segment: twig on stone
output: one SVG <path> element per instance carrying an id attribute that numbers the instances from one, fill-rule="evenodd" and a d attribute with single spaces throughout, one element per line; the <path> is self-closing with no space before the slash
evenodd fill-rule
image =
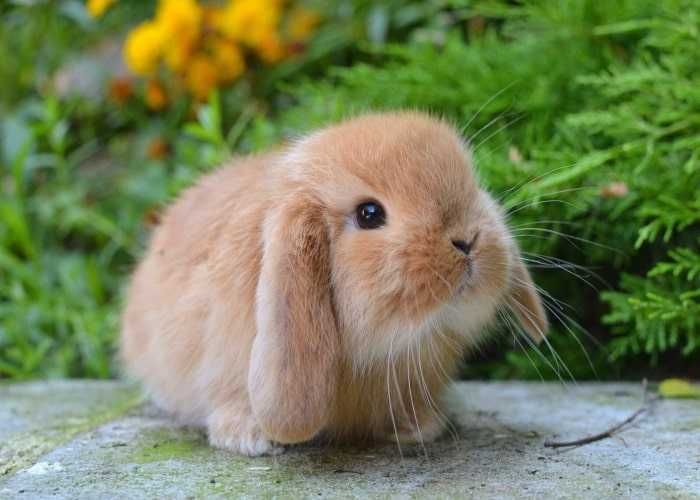
<path id="1" fill-rule="evenodd" d="M 569 441 L 557 441 L 545 440 L 544 446 L 548 448 L 571 448 L 581 446 L 613 437 L 616 434 L 635 421 L 640 416 L 649 411 L 649 401 L 647 389 L 647 381 L 645 378 L 643 381 L 643 405 L 623 421 L 602 432 L 590 436 L 575 440 Z"/>

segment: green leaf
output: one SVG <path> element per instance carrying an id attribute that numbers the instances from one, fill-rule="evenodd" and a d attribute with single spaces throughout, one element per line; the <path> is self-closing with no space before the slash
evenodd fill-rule
<path id="1" fill-rule="evenodd" d="M 673 379 L 666 379 L 660 383 L 658 391 L 660 395 L 666 398 L 681 398 L 700 399 L 700 386 L 694 385 L 685 380 L 672 378 Z"/>

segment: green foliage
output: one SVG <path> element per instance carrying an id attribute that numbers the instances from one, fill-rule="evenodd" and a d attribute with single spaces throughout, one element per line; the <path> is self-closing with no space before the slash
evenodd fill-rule
<path id="1" fill-rule="evenodd" d="M 631 196 L 625 206 L 614 212 L 615 220 L 635 222 L 640 226 L 631 254 L 633 260 L 622 270 L 621 291 L 602 294 L 613 310 L 604 320 L 612 325 L 617 337 L 611 344 L 612 359 L 645 353 L 655 360 L 665 352 L 679 348 L 685 356 L 697 355 L 700 348 L 700 284 L 698 263 L 700 208 L 700 166 L 698 162 L 698 135 L 700 131 L 700 95 L 698 91 L 700 63 L 686 55 L 700 43 L 700 11 L 689 4 L 676 14 L 654 24 L 640 41 L 636 56 L 629 63 L 612 65 L 604 74 L 584 79 L 582 83 L 597 89 L 599 97 L 595 111 L 588 112 L 586 129 L 599 150 L 621 150 L 619 158 L 611 165 L 630 187 Z M 616 126 L 594 128 L 590 126 L 597 116 L 602 121 L 617 119 Z M 668 262 L 656 263 L 658 254 L 666 253 Z"/>
<path id="2" fill-rule="evenodd" d="M 82 17 L 74 1 L 66 0 L 0 8 L 3 18 L 0 34 L 0 309 L 0 377 L 69 376 L 111 376 L 114 372 L 112 358 L 122 286 L 146 239 L 152 215 L 183 187 L 233 154 L 259 150 L 329 122 L 369 109 L 419 108 L 447 117 L 471 140 L 482 181 L 501 202 L 539 285 L 545 290 L 554 328 L 549 344 L 534 351 L 524 338 L 506 331 L 486 349 L 482 362 L 469 365 L 468 377 L 578 378 L 636 376 L 671 356 L 675 363 L 669 374 L 687 375 L 700 358 L 700 63 L 695 55 L 700 44 L 700 5 L 693 1 L 661 0 L 530 2 L 447 0 L 325 3 L 328 22 L 306 55 L 223 92 L 192 113 L 186 104 L 176 104 L 165 114 L 152 114 L 139 102 L 112 108 L 100 98 L 55 97 L 45 82 L 60 65 L 98 40 L 102 28 L 113 34 L 140 17 L 120 2 L 101 27 Z M 154 140 L 165 140 L 170 150 L 164 157 L 147 154 Z"/>
<path id="3" fill-rule="evenodd" d="M 119 227 L 111 214 L 86 204 L 89 193 L 85 182 L 72 183 L 68 174 L 85 150 L 77 149 L 70 153 L 69 129 L 57 101 L 46 100 L 44 107 L 32 110 L 24 120 L 5 121 L 3 129 L 5 142 L 18 147 L 4 147 L 4 161 L 11 172 L 4 176 L 3 195 L 0 204 L 0 311 L 0 374 L 18 378 L 33 374 L 109 376 L 109 337 L 105 332 L 106 328 L 113 329 L 115 312 L 109 300 L 109 290 L 117 286 L 117 277 L 104 271 L 114 263 L 114 252 L 131 244 L 128 227 Z"/>
<path id="4" fill-rule="evenodd" d="M 200 108 L 197 121 L 185 124 L 183 133 L 176 145 L 179 161 L 171 165 L 162 160 L 144 160 L 144 150 L 128 151 L 132 143 L 115 141 L 109 154 L 97 150 L 94 138 L 83 145 L 75 143 L 68 117 L 75 115 L 76 109 L 66 109 L 55 99 L 46 99 L 40 107 L 34 106 L 2 122 L 5 138 L 3 164 L 10 166 L 4 173 L 3 196 L 0 203 L 0 376 L 23 378 L 34 376 L 75 376 L 108 377 L 114 373 L 113 340 L 118 327 L 119 291 L 137 256 L 149 225 L 148 215 L 203 172 L 224 160 L 229 151 L 222 147 L 220 103 L 215 94 L 209 105 Z M 121 158 L 123 165 L 114 165 L 113 157 Z"/>

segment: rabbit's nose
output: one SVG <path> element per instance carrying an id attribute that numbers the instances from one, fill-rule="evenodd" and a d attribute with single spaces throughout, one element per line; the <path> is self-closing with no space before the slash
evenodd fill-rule
<path id="1" fill-rule="evenodd" d="M 471 243 L 468 243 L 464 240 L 452 240 L 452 243 L 455 248 L 464 254 L 468 256 L 471 251 Z"/>
<path id="2" fill-rule="evenodd" d="M 452 240 L 452 243 L 455 248 L 461 252 L 466 256 L 470 254 L 477 240 L 479 233 L 477 232 L 469 243 L 465 240 Z"/>

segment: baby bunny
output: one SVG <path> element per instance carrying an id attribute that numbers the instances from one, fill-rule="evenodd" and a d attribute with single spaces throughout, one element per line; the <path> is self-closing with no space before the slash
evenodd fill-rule
<path id="1" fill-rule="evenodd" d="M 430 441 L 440 435 L 446 422 L 439 404 L 440 396 L 455 373 L 464 350 L 475 345 L 500 308 L 509 308 L 532 339 L 542 339 L 548 322 L 535 287 L 495 202 L 477 183 L 465 144 L 448 124 L 417 112 L 364 115 L 313 133 L 280 151 L 240 159 L 206 177 L 187 191 L 168 209 L 132 279 L 122 323 L 121 354 L 128 371 L 142 380 L 156 402 L 188 423 L 206 426 L 211 445 L 247 455 L 276 454 L 284 445 L 319 438 L 348 441 L 389 439 L 400 442 Z"/>

